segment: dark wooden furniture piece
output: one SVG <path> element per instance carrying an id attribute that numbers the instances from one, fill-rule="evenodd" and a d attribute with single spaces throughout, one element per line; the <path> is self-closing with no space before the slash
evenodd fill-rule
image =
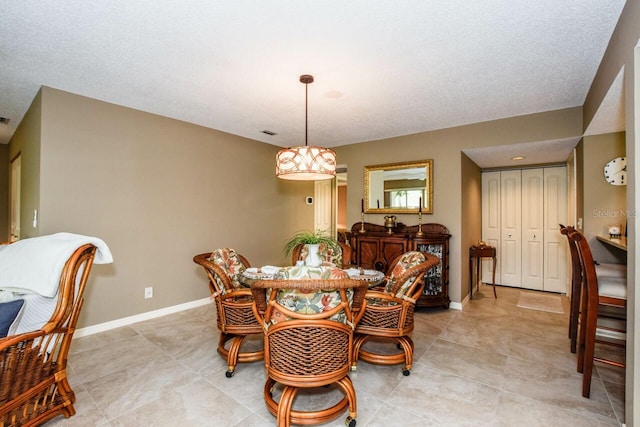
<path id="1" fill-rule="evenodd" d="M 75 395 L 67 380 L 67 361 L 69 349 L 83 302 L 83 294 L 93 263 L 97 248 L 90 243 L 78 248 L 67 261 L 62 271 L 59 284 L 56 307 L 49 321 L 39 330 L 6 337 L 0 340 L 0 426 L 32 426 L 39 425 L 61 413 L 67 418 L 75 414 L 74 404 Z"/>
<path id="2" fill-rule="evenodd" d="M 243 287 L 240 283 L 240 277 L 243 271 L 250 266 L 249 262 L 241 255 L 232 249 L 224 248 L 213 252 L 196 255 L 192 260 L 197 264 L 203 267 L 209 280 L 209 289 L 212 297 L 215 301 L 217 314 L 217 325 L 220 332 L 217 350 L 220 355 L 227 361 L 228 369 L 225 374 L 227 378 L 231 378 L 234 374 L 237 363 L 252 362 L 262 360 L 264 356 L 264 350 L 241 352 L 241 347 L 246 337 L 252 334 L 262 334 L 262 327 L 257 321 L 253 313 L 253 300 L 250 289 Z M 225 345 L 228 341 L 230 342 L 228 350 Z"/>
<path id="3" fill-rule="evenodd" d="M 583 234 L 574 230 L 569 232 L 569 239 L 574 242 L 577 248 L 582 268 L 582 292 L 580 318 L 580 329 L 578 337 L 577 354 L 578 358 L 577 371 L 583 373 L 582 397 L 590 397 L 591 380 L 595 361 L 623 368 L 625 363 L 597 356 L 595 355 L 595 343 L 619 346 L 627 344 L 622 339 L 616 340 L 596 334 L 601 327 L 598 323 L 600 307 L 604 305 L 614 306 L 626 310 L 626 285 L 624 298 L 604 294 L 604 288 L 597 277 L 595 263 L 587 240 Z M 622 321 L 621 332 L 626 332 L 626 321 Z"/>
<path id="4" fill-rule="evenodd" d="M 316 424 L 325 423 L 337 417 L 348 408 L 347 426 L 352 427 L 356 425 L 356 391 L 348 375 L 353 355 L 353 331 L 363 313 L 364 297 L 367 290 L 367 282 L 343 278 L 342 279 L 258 280 L 250 286 L 255 301 L 254 313 L 264 327 L 266 381 L 263 393 L 268 410 L 277 418 L 277 426 L 288 426 L 292 424 Z M 292 409 L 295 398 L 299 390 L 326 386 L 335 383 L 344 393 L 344 398 L 329 408 L 311 411 L 300 411 Z M 284 387 L 278 402 L 273 398 L 273 390 L 276 383 L 281 383 Z M 351 304 L 347 295 L 352 291 L 353 295 Z"/>
<path id="5" fill-rule="evenodd" d="M 416 307 L 425 307 L 440 306 L 448 308 L 450 303 L 449 292 L 449 241 L 451 236 L 448 229 L 443 225 L 435 223 L 422 224 L 423 236 L 417 236 L 418 226 L 407 226 L 402 223 L 397 223 L 390 234 L 385 226 L 364 222 L 365 233 L 361 233 L 362 222 L 358 222 L 352 226 L 349 238 L 353 252 L 352 263 L 362 268 L 379 270 L 386 274 L 390 273 L 389 268 L 394 259 L 405 252 L 414 250 L 435 255 L 442 261 L 424 275 L 424 288 L 416 303 Z"/>
<path id="6" fill-rule="evenodd" d="M 482 258 L 492 258 L 492 266 L 493 270 L 492 279 L 494 298 L 497 298 L 495 283 L 496 261 L 496 248 L 488 245 L 472 245 L 469 250 L 469 265 L 470 287 L 470 300 L 473 296 L 473 289 L 481 281 L 480 274 L 481 272 L 480 267 Z M 476 265 L 476 273 L 475 275 L 476 283 L 474 283 L 474 270 L 473 272 L 474 260 Z"/>
<path id="7" fill-rule="evenodd" d="M 359 359 L 375 364 L 384 365 L 393 365 L 404 363 L 403 370 L 403 375 L 408 376 L 412 367 L 414 343 L 409 335 L 414 330 L 414 309 L 416 300 L 420 297 L 424 288 L 424 277 L 429 270 L 439 264 L 440 260 L 434 255 L 416 251 L 410 251 L 399 256 L 392 264 L 390 268 L 391 273 L 384 288 L 367 291 L 366 297 L 367 305 L 363 316 L 356 328 L 353 349 L 354 353 L 352 370 L 355 370 Z M 365 342 L 374 337 L 390 340 L 402 351 L 394 353 L 376 353 L 361 348 Z"/>

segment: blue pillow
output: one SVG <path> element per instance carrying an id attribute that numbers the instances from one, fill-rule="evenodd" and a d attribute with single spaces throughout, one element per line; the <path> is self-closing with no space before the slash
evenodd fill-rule
<path id="1" fill-rule="evenodd" d="M 0 303 L 0 338 L 7 336 L 10 327 L 20 312 L 24 302 L 25 301 L 21 299 L 10 301 L 11 302 Z"/>

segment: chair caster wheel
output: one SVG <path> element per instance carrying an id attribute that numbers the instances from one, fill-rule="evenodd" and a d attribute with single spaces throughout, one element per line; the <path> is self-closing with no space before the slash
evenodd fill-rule
<path id="1" fill-rule="evenodd" d="M 405 368 L 402 371 L 403 375 L 405 376 L 409 376 L 410 374 L 410 370 L 409 370 Z"/>
<path id="2" fill-rule="evenodd" d="M 229 378 L 233 377 L 234 373 L 234 371 L 226 371 L 225 375 L 228 379 Z"/>
<path id="3" fill-rule="evenodd" d="M 350 417 L 347 417 L 345 421 L 345 425 L 347 425 L 349 427 L 355 427 L 356 425 L 356 420 Z"/>
<path id="4" fill-rule="evenodd" d="M 353 365 L 354 366 L 351 366 L 350 370 L 354 372 L 357 370 L 357 366 Z"/>

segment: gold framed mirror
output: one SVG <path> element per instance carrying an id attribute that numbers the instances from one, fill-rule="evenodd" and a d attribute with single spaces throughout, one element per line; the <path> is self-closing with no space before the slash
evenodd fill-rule
<path id="1" fill-rule="evenodd" d="M 363 208 L 365 213 L 418 213 L 421 199 L 422 203 L 421 213 L 433 214 L 433 159 L 419 161 L 395 163 L 365 166 L 364 171 L 364 199 Z"/>

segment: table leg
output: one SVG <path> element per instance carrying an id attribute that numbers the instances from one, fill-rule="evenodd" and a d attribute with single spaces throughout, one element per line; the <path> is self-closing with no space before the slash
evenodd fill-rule
<path id="1" fill-rule="evenodd" d="M 481 257 L 477 257 L 479 258 L 476 258 L 476 282 L 477 290 L 479 293 L 479 286 L 481 282 L 481 262 L 482 258 Z"/>
<path id="2" fill-rule="evenodd" d="M 495 281 L 496 263 L 496 258 L 495 254 L 492 258 L 493 267 L 492 282 L 493 288 L 494 298 L 497 298 L 496 290 L 495 285 Z"/>
<path id="3" fill-rule="evenodd" d="M 470 300 L 472 299 L 473 293 L 473 258 L 471 255 L 469 258 L 469 270 L 470 290 Z"/>

